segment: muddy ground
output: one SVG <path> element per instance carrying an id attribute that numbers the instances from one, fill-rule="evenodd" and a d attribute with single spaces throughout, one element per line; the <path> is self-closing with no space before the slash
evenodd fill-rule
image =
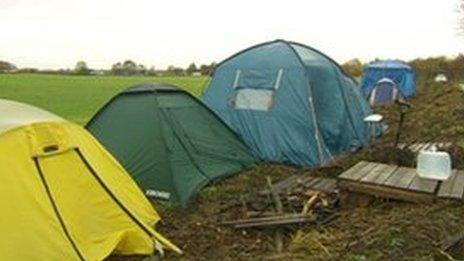
<path id="1" fill-rule="evenodd" d="M 252 198 L 260 190 L 266 187 L 265 176 L 270 176 L 275 182 L 291 175 L 309 174 L 335 177 L 361 159 L 390 163 L 399 163 L 405 166 L 414 166 L 414 155 L 407 151 L 397 152 L 393 147 L 399 115 L 396 105 L 375 110 L 385 116 L 390 130 L 372 146 L 371 150 L 364 150 L 348 156 L 338 158 L 332 166 L 317 170 L 304 170 L 282 165 L 260 164 L 239 175 L 206 188 L 186 206 L 156 206 L 163 219 L 157 228 L 185 251 L 185 255 L 179 256 L 168 254 L 167 259 L 196 260 L 260 260 L 264 259 L 287 260 L 446 260 L 453 258 L 440 251 L 441 246 L 459 232 L 464 232 L 464 207 L 463 203 L 447 202 L 420 205 L 389 200 L 377 199 L 366 207 L 348 208 L 341 210 L 340 217 L 325 226 L 319 227 L 308 225 L 290 228 L 285 231 L 285 245 L 283 253 L 277 255 L 274 248 L 273 233 L 268 230 L 239 230 L 219 225 L 221 221 L 240 217 L 243 211 L 240 202 Z M 413 107 L 407 112 L 401 142 L 412 143 L 416 141 L 449 141 L 458 144 L 452 148 L 455 168 L 464 169 L 464 120 L 464 93 L 455 84 L 439 85 L 425 81 L 420 87 L 417 97 L 411 101 Z M 456 258 L 464 258 L 460 253 L 449 253 Z"/>

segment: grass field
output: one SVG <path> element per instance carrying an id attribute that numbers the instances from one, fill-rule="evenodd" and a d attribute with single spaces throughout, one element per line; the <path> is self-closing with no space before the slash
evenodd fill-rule
<path id="1" fill-rule="evenodd" d="M 207 83 L 208 77 L 133 77 L 111 76 L 71 76 L 51 75 L 29 74 L 0 74 L 0 98 L 4 98 L 28 103 L 50 111 L 72 121 L 82 124 L 86 123 L 92 116 L 103 104 L 120 91 L 135 84 L 151 82 L 166 83 L 174 84 L 179 86 L 198 96 L 200 94 Z"/>

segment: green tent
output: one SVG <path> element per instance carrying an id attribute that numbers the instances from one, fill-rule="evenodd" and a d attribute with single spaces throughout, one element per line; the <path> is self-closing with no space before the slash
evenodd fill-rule
<path id="1" fill-rule="evenodd" d="M 174 86 L 163 84 L 143 84 L 128 89 L 117 95 L 99 111 L 87 125 L 89 130 L 122 164 L 145 191 L 147 196 L 171 201 L 184 203 L 202 187 L 212 181 L 241 171 L 253 164 L 255 159 L 239 138 L 211 111 L 192 95 Z"/>

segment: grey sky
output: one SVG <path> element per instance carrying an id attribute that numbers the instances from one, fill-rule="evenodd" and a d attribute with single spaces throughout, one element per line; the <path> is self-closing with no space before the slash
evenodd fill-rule
<path id="1" fill-rule="evenodd" d="M 202 0 L 191 1 L 183 0 L 133 0 L 129 1 L 109 0 L 82 0 L 78 1 L 62 0 L 0 0 L 0 59 L 8 60 L 22 67 L 57 68 L 71 68 L 79 60 L 85 60 L 91 68 L 108 68 L 116 61 L 131 59 L 149 66 L 164 68 L 169 65 L 186 66 L 191 62 L 204 63 L 219 61 L 248 46 L 265 41 L 281 38 L 302 42 L 322 51 L 341 63 L 356 56 L 366 62 L 376 57 L 409 59 L 428 56 L 445 55 L 451 56 L 463 51 L 464 38 L 457 36 L 457 0 L 306 0 L 267 1 L 245 0 L 224 1 Z"/>

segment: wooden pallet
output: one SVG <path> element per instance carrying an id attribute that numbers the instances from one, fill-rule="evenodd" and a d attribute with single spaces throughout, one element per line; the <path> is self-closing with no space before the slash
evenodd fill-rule
<path id="1" fill-rule="evenodd" d="M 310 190 L 318 191 L 326 193 L 333 193 L 337 186 L 337 179 L 306 176 L 293 175 L 273 185 L 273 189 L 279 194 L 287 192 L 297 188 L 300 188 Z M 261 195 L 265 195 L 269 194 L 269 190 L 267 189 L 260 192 Z"/>
<path id="2" fill-rule="evenodd" d="M 451 147 L 453 143 L 449 142 L 428 142 L 426 143 L 414 143 L 412 144 L 400 143 L 398 146 L 399 149 L 405 149 L 407 148 L 413 152 L 418 152 L 422 150 L 425 150 L 429 148 L 433 145 L 434 145 L 437 147 L 445 149 Z"/>
<path id="3" fill-rule="evenodd" d="M 439 181 L 420 178 L 417 174 L 415 169 L 396 166 L 379 163 L 362 161 L 338 176 L 339 180 L 339 186 L 342 190 L 382 197 L 414 202 L 429 202 L 438 199 L 446 199 L 463 200 L 464 194 L 464 171 L 453 170 L 452 176 L 447 181 Z"/>

